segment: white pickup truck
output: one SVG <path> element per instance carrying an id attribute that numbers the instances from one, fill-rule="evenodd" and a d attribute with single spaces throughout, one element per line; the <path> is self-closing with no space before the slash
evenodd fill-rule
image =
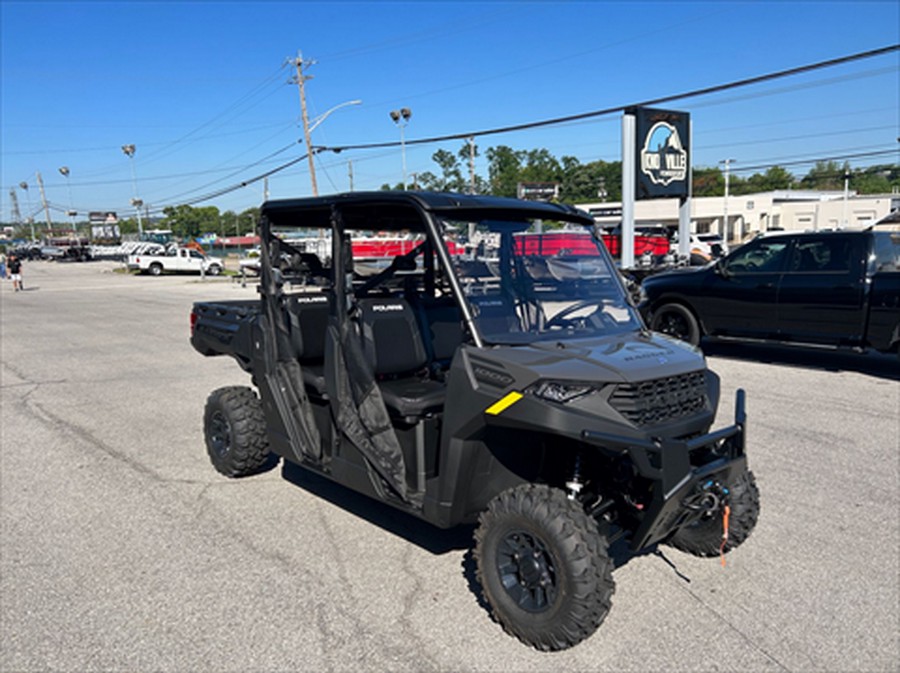
<path id="1" fill-rule="evenodd" d="M 161 254 L 137 254 L 128 256 L 127 266 L 131 270 L 138 270 L 142 273 L 148 273 L 155 276 L 159 276 L 164 272 L 203 273 L 215 276 L 223 272 L 223 265 L 221 261 L 210 258 L 193 248 L 171 247 Z"/>

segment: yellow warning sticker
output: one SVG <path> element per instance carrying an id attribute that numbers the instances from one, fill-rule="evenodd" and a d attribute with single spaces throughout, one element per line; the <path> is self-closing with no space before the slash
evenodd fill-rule
<path id="1" fill-rule="evenodd" d="M 486 414 L 494 415 L 498 415 L 512 405 L 519 401 L 523 396 L 520 392 L 513 391 L 502 398 L 490 406 L 485 411 Z"/>

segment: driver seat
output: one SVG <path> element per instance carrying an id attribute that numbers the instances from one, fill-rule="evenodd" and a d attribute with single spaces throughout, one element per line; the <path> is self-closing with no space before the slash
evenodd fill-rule
<path id="1" fill-rule="evenodd" d="M 387 409 L 392 416 L 411 421 L 442 411 L 447 387 L 442 383 L 428 378 L 428 358 L 414 312 L 408 303 L 402 298 L 367 298 L 358 300 L 364 354 L 371 365 Z"/>

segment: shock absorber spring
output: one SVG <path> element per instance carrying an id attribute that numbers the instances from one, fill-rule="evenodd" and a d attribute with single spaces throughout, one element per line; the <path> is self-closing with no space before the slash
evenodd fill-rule
<path id="1" fill-rule="evenodd" d="M 584 483 L 581 480 L 581 454 L 579 451 L 575 456 L 572 477 L 565 483 L 568 493 L 568 498 L 571 500 L 575 500 L 578 496 L 584 487 Z"/>

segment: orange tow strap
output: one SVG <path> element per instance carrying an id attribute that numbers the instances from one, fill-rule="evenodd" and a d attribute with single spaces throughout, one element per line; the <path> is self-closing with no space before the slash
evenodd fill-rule
<path id="1" fill-rule="evenodd" d="M 726 566 L 725 549 L 728 540 L 729 528 L 730 507 L 726 504 L 723 511 L 723 528 L 722 539 L 720 547 L 720 555 L 722 568 Z"/>

